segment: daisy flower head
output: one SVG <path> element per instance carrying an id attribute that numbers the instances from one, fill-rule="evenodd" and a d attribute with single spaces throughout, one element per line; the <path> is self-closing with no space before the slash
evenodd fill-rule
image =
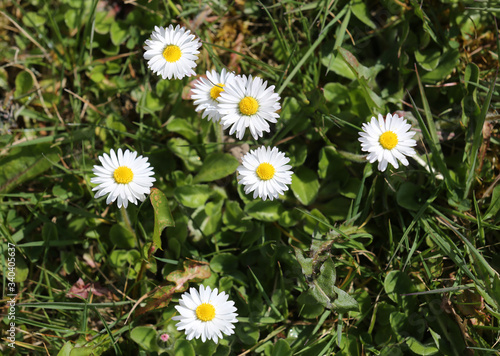
<path id="1" fill-rule="evenodd" d="M 229 134 L 231 135 L 236 132 L 236 137 L 241 140 L 248 126 L 252 135 L 256 139 L 263 136 L 263 132 L 270 132 L 270 126 L 268 122 L 275 123 L 280 115 L 275 112 L 281 108 L 279 101 L 281 96 L 274 92 L 274 85 L 267 86 L 267 81 L 263 81 L 260 77 L 244 76 L 236 78 L 225 86 L 224 91 L 220 93 L 218 108 L 221 118 L 221 123 L 224 129 L 231 127 Z"/>
<path id="2" fill-rule="evenodd" d="M 280 152 L 276 147 L 272 148 L 262 146 L 246 154 L 242 159 L 242 164 L 237 168 L 239 184 L 243 184 L 245 193 L 247 194 L 253 191 L 253 198 L 259 197 L 265 201 L 268 197 L 271 201 L 288 190 L 287 184 L 291 184 L 291 177 L 293 173 L 290 165 L 286 164 L 291 160 L 286 157 L 284 153 Z"/>
<path id="3" fill-rule="evenodd" d="M 207 78 L 200 78 L 194 85 L 191 98 L 195 100 L 193 105 L 197 105 L 195 111 L 203 111 L 202 119 L 208 116 L 208 120 L 213 120 L 215 123 L 220 121 L 221 116 L 217 109 L 219 103 L 218 99 L 225 88 L 226 83 L 227 83 L 235 78 L 235 74 L 231 72 L 227 72 L 226 69 L 221 69 L 223 70 L 219 73 L 214 70 L 206 72 Z"/>
<path id="4" fill-rule="evenodd" d="M 416 141 L 412 138 L 416 132 L 410 131 L 411 126 L 405 119 L 396 115 L 387 114 L 385 121 L 383 117 L 380 113 L 377 118 L 373 117 L 369 123 L 364 123 L 362 127 L 363 132 L 359 132 L 360 137 L 358 139 L 361 143 L 362 151 L 370 152 L 367 157 L 370 163 L 378 161 L 378 169 L 382 172 L 386 170 L 388 163 L 391 163 L 393 167 L 397 169 L 399 167 L 398 160 L 406 167 L 409 163 L 406 156 L 413 157 L 416 153 L 412 147 L 416 146 Z"/>
<path id="5" fill-rule="evenodd" d="M 195 339 L 201 338 L 202 342 L 212 339 L 216 344 L 222 338 L 222 332 L 226 335 L 230 335 L 234 333 L 234 327 L 233 323 L 237 322 L 236 316 L 237 316 L 233 301 L 228 301 L 228 295 L 224 292 L 218 293 L 217 287 L 213 290 L 209 287 L 205 287 L 201 284 L 199 291 L 194 288 L 190 288 L 189 292 L 183 293 L 179 301 L 179 305 L 175 306 L 180 315 L 172 318 L 174 320 L 179 320 L 176 326 L 178 330 L 185 330 L 187 340 Z"/>
<path id="6" fill-rule="evenodd" d="M 156 26 L 150 38 L 145 41 L 145 50 L 144 57 L 148 62 L 148 67 L 155 73 L 162 76 L 163 79 L 170 79 L 173 77 L 177 79 L 181 79 L 186 76 L 196 75 L 193 69 L 197 66 L 195 62 L 198 58 L 197 54 L 199 54 L 198 48 L 201 46 L 201 42 L 190 31 L 178 25 L 175 28 L 171 25 L 167 28 Z"/>
<path id="7" fill-rule="evenodd" d="M 90 182 L 98 185 L 91 190 L 96 191 L 95 199 L 109 194 L 105 202 L 109 204 L 117 200 L 118 207 L 127 207 L 129 202 L 136 204 L 138 200 L 142 202 L 146 199 L 145 194 L 149 194 L 155 178 L 150 176 L 154 175 L 153 169 L 148 162 L 148 159 L 141 156 L 137 157 L 137 152 L 133 152 L 126 149 L 124 153 L 120 148 L 116 153 L 112 148 L 109 155 L 104 154 L 98 158 L 103 166 L 94 165 L 93 172 L 96 176 L 91 178 Z"/>

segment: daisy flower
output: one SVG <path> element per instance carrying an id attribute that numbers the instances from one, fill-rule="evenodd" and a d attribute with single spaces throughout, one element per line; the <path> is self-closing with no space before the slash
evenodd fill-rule
<path id="1" fill-rule="evenodd" d="M 229 134 L 231 135 L 236 132 L 236 137 L 241 140 L 248 126 L 252 135 L 256 139 L 263 136 L 263 132 L 268 132 L 271 130 L 268 122 L 275 123 L 280 115 L 275 112 L 281 108 L 279 101 L 281 96 L 274 92 L 274 85 L 268 87 L 267 82 L 258 77 L 252 78 L 252 76 L 243 76 L 228 83 L 220 95 L 218 109 L 221 116 L 221 123 L 225 129 L 231 126 Z"/>
<path id="2" fill-rule="evenodd" d="M 416 132 L 410 131 L 411 127 L 404 118 L 401 118 L 396 115 L 387 114 L 385 121 L 380 113 L 377 120 L 374 116 L 369 123 L 364 123 L 362 127 L 363 131 L 358 133 L 361 137 L 357 138 L 361 143 L 362 150 L 370 153 L 366 156 L 370 163 L 378 161 L 378 169 L 382 172 L 386 170 L 388 163 L 391 163 L 396 169 L 399 167 L 398 160 L 406 167 L 409 163 L 405 156 L 411 157 L 417 154 L 412 147 L 416 145 L 416 141 L 412 138 Z"/>
<path id="3" fill-rule="evenodd" d="M 194 99 L 194 105 L 197 105 L 196 112 L 204 110 L 202 118 L 208 117 L 208 120 L 212 120 L 219 123 L 221 116 L 216 108 L 219 103 L 218 99 L 224 90 L 225 84 L 235 78 L 235 74 L 222 69 L 220 74 L 213 70 L 211 72 L 207 71 L 206 74 L 207 78 L 201 78 L 194 84 L 194 88 L 192 90 L 192 99 Z"/>
<path id="4" fill-rule="evenodd" d="M 118 207 L 127 207 L 129 202 L 136 204 L 138 199 L 141 202 L 145 200 L 145 194 L 149 194 L 155 178 L 150 176 L 154 175 L 153 169 L 148 162 L 148 159 L 141 156 L 137 157 L 137 152 L 132 152 L 127 149 L 125 152 L 118 148 L 117 155 L 113 149 L 110 149 L 110 155 L 106 154 L 98 157 L 103 166 L 94 165 L 93 170 L 96 177 L 91 178 L 90 182 L 98 185 L 91 190 L 96 191 L 95 199 L 109 194 L 105 202 L 109 204 L 117 200 Z"/>
<path id="5" fill-rule="evenodd" d="M 287 157 L 275 147 L 273 148 L 263 146 L 255 150 L 252 150 L 242 158 L 242 164 L 237 168 L 239 184 L 244 184 L 244 189 L 246 194 L 253 191 L 253 196 L 254 200 L 258 196 L 264 200 L 268 198 L 272 200 L 289 189 L 287 184 L 291 184 L 293 172 L 290 170 L 291 166 L 286 164 L 291 160 Z"/>
<path id="6" fill-rule="evenodd" d="M 237 322 L 234 303 L 233 301 L 228 301 L 228 296 L 222 291 L 219 295 L 217 287 L 212 291 L 210 287 L 205 287 L 201 284 L 199 292 L 194 288 L 190 288 L 189 292 L 184 293 L 179 301 L 179 305 L 175 307 L 181 315 L 171 318 L 180 322 L 176 324 L 177 330 L 185 330 L 187 340 L 201 337 L 202 342 L 212 339 L 216 343 L 223 337 L 222 334 L 230 335 L 234 333 L 234 327 L 233 323 Z"/>
<path id="7" fill-rule="evenodd" d="M 200 40 L 183 27 L 181 28 L 178 24 L 175 28 L 171 25 L 167 28 L 156 26 L 152 34 L 150 39 L 146 40 L 144 48 L 146 51 L 143 56 L 148 62 L 148 67 L 155 73 L 162 76 L 163 79 L 170 79 L 174 77 L 181 80 L 184 76 L 189 76 L 197 74 L 193 70 L 196 66 L 195 60 L 197 60 L 199 52 L 198 49 L 201 45 Z"/>

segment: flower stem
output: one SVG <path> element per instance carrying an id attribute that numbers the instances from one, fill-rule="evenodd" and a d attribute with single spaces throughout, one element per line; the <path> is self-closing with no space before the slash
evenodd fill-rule
<path id="1" fill-rule="evenodd" d="M 125 225 L 129 231 L 133 234 L 135 238 L 137 238 L 136 234 L 131 224 L 131 222 L 125 207 L 123 205 L 120 209 L 123 221 L 124 221 Z"/>

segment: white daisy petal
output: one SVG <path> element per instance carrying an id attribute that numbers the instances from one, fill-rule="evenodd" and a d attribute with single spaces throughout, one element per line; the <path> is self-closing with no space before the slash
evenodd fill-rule
<path id="1" fill-rule="evenodd" d="M 264 200 L 268 199 L 272 200 L 280 197 L 278 196 L 288 190 L 287 184 L 291 184 L 291 177 L 293 173 L 290 166 L 285 164 L 289 162 L 289 158 L 285 157 L 285 153 L 280 152 L 276 147 L 272 148 L 263 146 L 246 154 L 242 159 L 242 164 L 237 168 L 238 174 L 238 183 L 244 185 L 244 190 L 246 194 L 253 192 L 253 198 L 259 197 Z"/>
<path id="2" fill-rule="evenodd" d="M 145 41 L 145 50 L 144 57 L 148 62 L 148 67 L 155 73 L 162 76 L 163 79 L 170 79 L 173 77 L 177 79 L 181 79 L 186 76 L 196 75 L 193 68 L 197 67 L 195 61 L 198 57 L 199 52 L 198 49 L 202 44 L 194 35 L 190 35 L 190 31 L 178 25 L 174 29 L 171 24 L 168 28 L 156 27 L 150 39 Z"/>
<path id="3" fill-rule="evenodd" d="M 221 116 L 217 108 L 219 103 L 218 98 L 220 97 L 220 93 L 224 91 L 226 84 L 235 78 L 235 74 L 222 69 L 222 70 L 219 74 L 214 70 L 206 72 L 207 78 L 200 78 L 193 86 L 191 98 L 195 100 L 193 104 L 197 105 L 195 111 L 204 111 L 202 118 L 207 117 L 208 120 L 212 120 L 219 123 Z"/>
<path id="4" fill-rule="evenodd" d="M 223 333 L 227 335 L 233 334 L 234 325 L 237 321 L 236 309 L 233 301 L 228 301 L 228 296 L 222 291 L 219 295 L 217 287 L 213 290 L 209 287 L 200 286 L 199 291 L 194 288 L 190 288 L 189 292 L 185 292 L 181 297 L 179 301 L 179 305 L 175 307 L 179 314 L 171 319 L 180 321 L 176 324 L 177 330 L 185 330 L 187 340 L 202 338 L 201 339 L 203 343 L 207 340 L 212 340 L 216 343 L 223 337 Z"/>
<path id="5" fill-rule="evenodd" d="M 385 121 L 380 113 L 377 118 L 373 117 L 369 123 L 364 123 L 358 139 L 361 143 L 361 147 L 362 151 L 369 152 L 366 159 L 371 163 L 378 161 L 378 170 L 385 171 L 389 163 L 397 170 L 400 161 L 406 167 L 409 163 L 405 156 L 411 157 L 417 154 L 412 147 L 416 145 L 416 141 L 412 139 L 415 133 L 411 130 L 411 125 L 407 123 L 406 119 L 398 117 L 398 115 L 387 114 Z"/>
<path id="6" fill-rule="evenodd" d="M 267 122 L 275 123 L 279 115 L 275 112 L 281 108 L 279 103 L 280 97 L 277 93 L 274 93 L 274 86 L 267 87 L 267 83 L 258 77 L 252 78 L 252 76 L 244 76 L 240 77 L 236 77 L 224 87 L 224 91 L 219 94 L 217 110 L 221 116 L 221 123 L 225 129 L 231 126 L 230 135 L 236 133 L 237 139 L 243 139 L 247 126 L 255 140 L 262 136 L 263 132 L 271 131 Z"/>
<path id="7" fill-rule="evenodd" d="M 103 166 L 93 166 L 93 173 L 97 176 L 90 179 L 91 183 L 98 185 L 91 190 L 97 191 L 94 197 L 97 198 L 107 195 L 106 203 L 110 204 L 116 201 L 119 208 L 128 206 L 128 201 L 136 205 L 138 200 L 145 201 L 145 194 L 149 194 L 151 186 L 155 180 L 153 170 L 146 158 L 141 156 L 137 157 L 137 152 L 132 152 L 127 149 L 124 153 L 120 148 L 117 155 L 111 148 L 109 157 L 106 153 L 98 157 Z"/>

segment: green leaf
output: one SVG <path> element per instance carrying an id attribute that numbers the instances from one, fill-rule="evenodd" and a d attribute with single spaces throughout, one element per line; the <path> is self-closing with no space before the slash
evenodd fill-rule
<path id="1" fill-rule="evenodd" d="M 404 294 L 415 292 L 415 288 L 413 283 L 406 273 L 396 270 L 391 270 L 386 276 L 384 283 L 384 288 L 389 298 L 402 308 L 412 311 L 416 305 L 416 296 L 401 296 Z"/>
<path id="2" fill-rule="evenodd" d="M 38 13 L 39 12 L 33 12 L 31 11 L 24 14 L 26 15 L 22 17 L 22 21 L 24 25 L 31 27 L 35 27 L 36 28 L 41 27 L 45 24 L 47 17 L 48 16 L 43 16 Z"/>
<path id="3" fill-rule="evenodd" d="M 322 290 L 327 297 L 331 300 L 335 299 L 337 296 L 334 290 L 334 286 L 336 279 L 336 275 L 335 266 L 331 258 L 329 256 L 320 267 L 319 275 L 315 282 L 318 287 Z"/>
<path id="4" fill-rule="evenodd" d="M 222 206 L 224 202 L 222 199 L 215 202 L 209 202 L 204 206 L 199 206 L 196 210 L 191 216 L 193 223 L 193 228 L 200 230 L 205 236 L 210 236 L 214 234 L 220 230 L 222 217 Z"/>
<path id="5" fill-rule="evenodd" d="M 174 347 L 174 354 L 177 356 L 196 356 L 195 353 L 194 349 L 190 342 L 186 340 L 182 339 L 179 339 L 175 342 Z"/>
<path id="6" fill-rule="evenodd" d="M 269 222 L 278 221 L 283 211 L 282 205 L 280 202 L 275 200 L 271 201 L 263 201 L 258 199 L 252 201 L 245 206 L 245 212 L 254 218 L 258 220 Z"/>
<path id="7" fill-rule="evenodd" d="M 146 95 L 145 102 L 145 107 L 146 105 L 148 111 L 152 111 L 154 112 L 159 111 L 164 108 L 164 104 L 161 99 L 156 93 L 149 91 L 148 91 Z M 172 138 L 175 139 L 177 138 Z"/>
<path id="8" fill-rule="evenodd" d="M 206 157 L 200 170 L 198 174 L 194 177 L 193 182 L 196 183 L 204 182 L 208 182 L 223 178 L 235 172 L 239 164 L 238 160 L 233 156 L 229 154 L 225 153 L 218 152 L 214 152 Z"/>
<path id="9" fill-rule="evenodd" d="M 231 349 L 230 347 L 225 345 L 219 344 L 216 351 L 212 356 L 229 356 L 231 351 Z"/>
<path id="10" fill-rule="evenodd" d="M 50 168 L 52 164 L 59 161 L 59 157 L 60 151 L 58 147 L 53 147 L 48 143 L 43 143 L 17 147 L 13 147 L 8 154 L 0 159 L 0 194 L 5 194 L 18 187 L 24 182 L 32 179 L 41 174 Z"/>
<path id="11" fill-rule="evenodd" d="M 234 201 L 226 201 L 225 205 L 225 209 L 223 215 L 222 220 L 226 227 L 231 230 L 237 232 L 251 231 L 253 228 L 253 224 L 250 220 L 245 220 L 245 217 L 249 218 L 243 211 L 240 207 L 238 203 Z"/>
<path id="12" fill-rule="evenodd" d="M 313 295 L 311 288 L 305 292 L 301 293 L 297 299 L 297 304 L 298 302 L 300 312 L 300 316 L 307 319 L 311 319 L 316 318 L 323 313 L 325 309 L 317 300 Z"/>
<path id="13" fill-rule="evenodd" d="M 351 296 L 346 292 L 339 288 L 334 285 L 334 290 L 338 297 L 333 301 L 332 305 L 334 310 L 339 313 L 345 313 L 349 311 L 359 311 L 359 305 L 357 301 Z"/>
<path id="14" fill-rule="evenodd" d="M 360 190 L 361 185 L 361 181 L 359 179 L 351 177 L 343 186 L 342 184 L 340 191 L 339 191 L 341 195 L 350 199 L 356 199 Z"/>
<path id="15" fill-rule="evenodd" d="M 201 161 L 199 156 L 195 149 L 189 144 L 189 142 L 181 138 L 172 138 L 168 141 L 167 145 L 172 152 L 180 158 L 181 158 L 186 167 L 190 171 L 194 171 L 197 167 L 201 166 Z"/>
<path id="16" fill-rule="evenodd" d="M 118 248 L 130 249 L 134 247 L 136 243 L 135 235 L 127 228 L 120 224 L 114 224 L 111 228 L 109 232 L 109 236 L 112 243 Z"/>
<path id="17" fill-rule="evenodd" d="M 429 343 L 425 345 L 420 342 L 412 336 L 408 336 L 406 339 L 406 343 L 411 351 L 418 355 L 422 355 L 425 356 L 429 355 L 433 355 L 439 352 L 439 349 L 437 348 L 433 345 Z"/>
<path id="18" fill-rule="evenodd" d="M 78 14 L 77 10 L 73 9 L 69 9 L 69 10 L 65 12 L 64 17 L 64 21 L 68 28 L 71 29 L 75 29 L 77 25 Z"/>
<path id="19" fill-rule="evenodd" d="M 219 345 L 217 342 L 217 344 L 213 342 L 203 342 L 200 337 L 197 339 L 189 340 L 194 349 L 195 353 L 196 356 L 213 356 L 217 349 Z M 167 356 L 170 354 L 166 353 L 163 353 L 159 356 Z"/>
<path id="20" fill-rule="evenodd" d="M 435 69 L 439 64 L 441 56 L 440 50 L 436 48 L 431 47 L 421 51 L 415 51 L 415 57 L 420 66 L 427 71 L 431 71 Z"/>
<path id="21" fill-rule="evenodd" d="M 410 182 L 404 182 L 398 189 L 396 196 L 397 203 L 402 207 L 406 209 L 416 211 L 420 209 L 420 205 L 418 201 L 418 197 L 422 195 L 422 189 L 416 185 Z"/>
<path id="22" fill-rule="evenodd" d="M 278 341 L 274 344 L 271 356 L 288 356 L 292 355 L 292 352 L 289 344 L 283 339 L 278 339 Z"/>
<path id="23" fill-rule="evenodd" d="M 347 63 L 343 60 L 341 56 L 334 57 L 333 52 L 329 55 L 321 58 L 321 62 L 324 66 L 328 68 L 329 71 L 333 71 L 336 74 L 346 78 L 350 80 L 355 80 L 356 76 Z M 338 84 L 343 87 L 347 90 L 344 85 Z"/>
<path id="24" fill-rule="evenodd" d="M 346 86 L 336 82 L 328 83 L 324 86 L 324 96 L 326 101 L 334 102 L 338 106 L 346 104 L 349 99 L 349 90 Z M 346 63 L 340 60 L 339 59 L 339 63 Z M 354 79 L 354 75 L 353 77 L 352 79 Z"/>
<path id="25" fill-rule="evenodd" d="M 305 161 L 307 157 L 307 145 L 300 143 L 298 144 L 292 144 L 288 147 L 287 154 L 287 155 L 290 159 L 289 164 L 293 167 L 301 166 Z"/>
<path id="26" fill-rule="evenodd" d="M 310 294 L 316 301 L 318 303 L 324 307 L 330 309 L 334 308 L 333 307 L 331 300 L 324 290 L 319 287 L 316 283 L 313 283 L 310 288 L 309 290 Z"/>
<path id="27" fill-rule="evenodd" d="M 351 2 L 350 6 L 353 13 L 357 18 L 372 29 L 376 29 L 376 24 L 371 20 L 373 17 L 370 13 L 365 2 L 361 0 Z"/>
<path id="28" fill-rule="evenodd" d="M 117 21 L 113 22 L 110 28 L 110 34 L 111 40 L 113 44 L 118 46 L 119 45 L 125 41 L 129 34 L 129 31 L 126 25 L 121 23 L 121 22 Z"/>
<path id="29" fill-rule="evenodd" d="M 196 143 L 197 135 L 193 126 L 186 119 L 182 118 L 173 118 L 167 122 L 166 128 L 170 132 L 174 132 L 179 134 L 185 137 L 189 142 Z M 163 81 L 159 81 L 157 88 L 158 93 L 158 87 Z M 158 95 L 162 95 L 159 92 Z"/>
<path id="30" fill-rule="evenodd" d="M 67 341 L 64 345 L 59 351 L 57 355 L 58 356 L 70 356 L 70 353 L 73 348 L 73 344 L 69 341 Z"/>
<path id="31" fill-rule="evenodd" d="M 290 227 L 296 225 L 299 221 L 301 217 L 298 211 L 294 209 L 295 210 L 287 210 L 282 213 L 279 220 L 279 224 L 283 227 Z"/>
<path id="32" fill-rule="evenodd" d="M 95 31 L 99 34 L 106 35 L 109 31 L 112 23 L 114 23 L 114 16 L 111 15 L 110 12 L 103 11 L 99 11 L 95 13 Z"/>
<path id="33" fill-rule="evenodd" d="M 213 191 L 209 186 L 205 185 L 186 185 L 174 189 L 174 195 L 177 200 L 183 205 L 190 208 L 197 208 L 204 205 L 212 193 Z"/>
<path id="34" fill-rule="evenodd" d="M 235 332 L 241 342 L 247 345 L 254 345 L 259 339 L 260 334 L 259 329 L 258 327 L 252 325 L 239 323 L 237 324 L 236 325 Z"/>
<path id="35" fill-rule="evenodd" d="M 313 272 L 313 259 L 304 257 L 302 250 L 294 246 L 292 246 L 294 249 L 297 260 L 301 266 L 302 268 L 302 272 L 306 277 L 311 276 L 312 276 Z"/>
<path id="36" fill-rule="evenodd" d="M 146 351 L 151 352 L 160 351 L 157 342 L 157 332 L 154 328 L 150 327 L 142 326 L 138 326 L 133 329 L 130 333 L 130 338 L 140 346 L 140 348 Z"/>
<path id="37" fill-rule="evenodd" d="M 439 59 L 439 64 L 430 72 L 422 74 L 422 81 L 430 83 L 434 83 L 437 81 L 441 81 L 449 75 L 455 70 L 460 60 L 460 52 L 456 49 L 452 49 L 454 50 L 449 50 L 443 53 Z"/>
<path id="38" fill-rule="evenodd" d="M 323 147 L 320 152 L 319 156 L 318 171 L 319 178 L 324 179 L 328 177 L 335 176 L 335 180 L 343 183 L 347 182 L 352 178 L 351 174 L 347 170 L 344 163 L 345 159 L 332 147 Z"/>
<path id="39" fill-rule="evenodd" d="M 308 205 L 312 203 L 316 198 L 319 188 L 319 182 L 316 173 L 312 170 L 306 167 L 302 166 L 296 169 L 292 177 L 291 189 L 297 199 L 304 205 Z"/>
<path id="40" fill-rule="evenodd" d="M 384 107 L 384 103 L 380 96 L 375 93 L 368 84 L 367 80 L 375 77 L 378 72 L 384 67 L 380 65 L 368 68 L 359 63 L 357 59 L 352 53 L 345 49 L 339 46 L 338 50 L 342 58 L 349 67 L 355 74 L 360 85 L 364 92 L 364 96 L 367 104 L 372 111 L 376 112 L 380 112 Z"/>
<path id="41" fill-rule="evenodd" d="M 161 249 L 161 234 L 163 230 L 167 227 L 171 226 L 175 226 L 174 220 L 171 214 L 167 199 L 164 193 L 160 190 L 156 188 L 151 188 L 150 200 L 154 210 L 154 224 L 153 241 L 154 245 Z"/>
<path id="42" fill-rule="evenodd" d="M 99 83 L 103 81 L 106 77 L 104 73 L 105 73 L 106 67 L 105 65 L 95 65 L 97 66 L 93 67 L 89 74 L 89 76 L 92 81 L 96 83 Z"/>
<path id="43" fill-rule="evenodd" d="M 130 280 L 136 277 L 141 265 L 141 256 L 138 250 L 131 250 L 117 249 L 113 250 L 109 256 L 109 260 L 112 266 L 116 268 L 120 273 L 125 273 Z"/>
<path id="44" fill-rule="evenodd" d="M 213 271 L 217 273 L 228 273 L 235 270 L 238 265 L 238 257 L 232 254 L 228 253 L 220 253 L 212 258 L 210 262 L 210 266 Z"/>
<path id="45" fill-rule="evenodd" d="M 17 98 L 26 94 L 33 88 L 34 84 L 32 76 L 26 71 L 22 71 L 16 76 L 15 83 L 15 89 L 14 96 Z"/>

